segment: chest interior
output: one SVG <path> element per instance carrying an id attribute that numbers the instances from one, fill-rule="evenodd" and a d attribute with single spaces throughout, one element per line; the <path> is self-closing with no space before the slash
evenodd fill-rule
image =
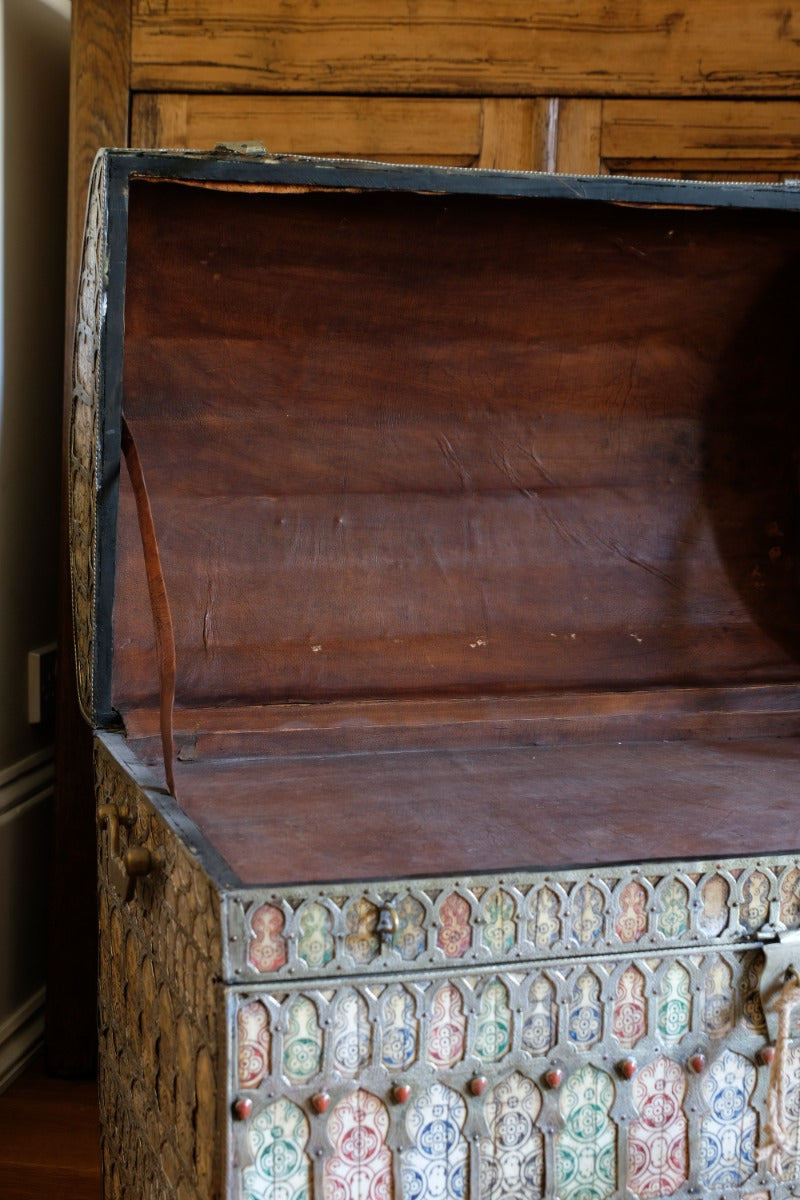
<path id="1" fill-rule="evenodd" d="M 794 843 L 799 714 L 797 281 L 800 225 L 792 214 L 723 208 L 689 209 L 482 195 L 292 189 L 229 190 L 142 179 L 130 183 L 121 400 L 145 470 L 175 631 L 177 674 L 175 729 L 178 800 L 246 883 L 360 879 L 783 851 Z M 109 692 L 133 746 L 158 771 L 158 672 L 135 508 L 125 472 L 120 473 Z"/>

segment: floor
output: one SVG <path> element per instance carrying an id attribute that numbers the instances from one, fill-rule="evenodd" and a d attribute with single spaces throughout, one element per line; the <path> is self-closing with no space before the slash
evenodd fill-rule
<path id="1" fill-rule="evenodd" d="M 60 1200 L 101 1200 L 98 1115 L 95 1081 L 58 1080 L 46 1077 L 41 1059 L 37 1059 L 0 1097 L 0 1197 L 4 1200 L 43 1200 L 47 1197 L 56 1197 Z"/>

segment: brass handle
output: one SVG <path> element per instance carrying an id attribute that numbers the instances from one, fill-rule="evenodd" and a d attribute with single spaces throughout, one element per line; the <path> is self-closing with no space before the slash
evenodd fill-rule
<path id="1" fill-rule="evenodd" d="M 98 824 L 107 830 L 107 871 L 109 882 L 121 901 L 127 904 L 133 897 L 137 878 L 148 874 L 152 867 L 152 857 L 147 848 L 142 846 L 130 847 L 123 856 L 120 851 L 120 827 L 123 825 L 130 829 L 135 820 L 126 809 L 109 804 L 98 807 Z"/>

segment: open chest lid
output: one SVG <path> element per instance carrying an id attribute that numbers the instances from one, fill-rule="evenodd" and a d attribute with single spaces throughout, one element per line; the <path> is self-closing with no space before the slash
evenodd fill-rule
<path id="1" fill-rule="evenodd" d="M 527 175 L 275 157 L 117 152 L 99 156 L 90 206 L 77 338 L 72 444 L 72 549 L 78 669 L 84 711 L 97 727 L 122 723 L 146 759 L 158 745 L 159 672 L 134 494 L 120 463 L 121 417 L 124 409 L 146 480 L 174 630 L 176 661 L 175 743 L 182 761 L 303 758 L 312 775 L 324 754 L 337 759 L 327 784 L 345 801 L 362 766 L 372 795 L 385 784 L 388 757 L 403 755 L 398 787 L 422 804 L 420 778 L 445 774 L 443 758 L 412 762 L 407 754 L 489 754 L 461 768 L 466 795 L 492 793 L 492 755 L 513 764 L 512 809 L 530 781 L 522 760 L 530 747 L 580 747 L 587 764 L 579 802 L 591 807 L 596 765 L 617 746 L 682 744 L 678 791 L 686 791 L 686 753 L 705 754 L 705 782 L 718 777 L 721 760 L 742 780 L 742 762 L 718 743 L 783 738 L 800 730 L 797 514 L 800 428 L 796 282 L 800 265 L 800 192 L 787 187 Z M 785 773 L 773 787 L 787 805 L 796 775 L 794 742 L 785 741 Z M 359 756 L 384 754 L 380 781 Z M 562 787 L 564 759 L 549 772 Z"/>

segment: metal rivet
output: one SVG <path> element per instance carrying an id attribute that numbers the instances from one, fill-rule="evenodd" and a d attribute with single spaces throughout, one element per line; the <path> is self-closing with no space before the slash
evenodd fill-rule
<path id="1" fill-rule="evenodd" d="M 558 1088 L 561 1084 L 563 1080 L 563 1071 L 557 1067 L 552 1067 L 545 1072 L 544 1076 L 544 1080 L 548 1087 L 552 1089 Z"/>
<path id="2" fill-rule="evenodd" d="M 636 1073 L 638 1066 L 637 1060 L 631 1056 L 620 1061 L 617 1065 L 617 1069 L 620 1075 L 625 1079 L 630 1080 Z"/>
<path id="3" fill-rule="evenodd" d="M 248 1097 L 239 1097 L 233 1102 L 232 1109 L 234 1118 L 241 1121 L 245 1120 L 251 1115 L 253 1104 L 252 1100 Z"/>

